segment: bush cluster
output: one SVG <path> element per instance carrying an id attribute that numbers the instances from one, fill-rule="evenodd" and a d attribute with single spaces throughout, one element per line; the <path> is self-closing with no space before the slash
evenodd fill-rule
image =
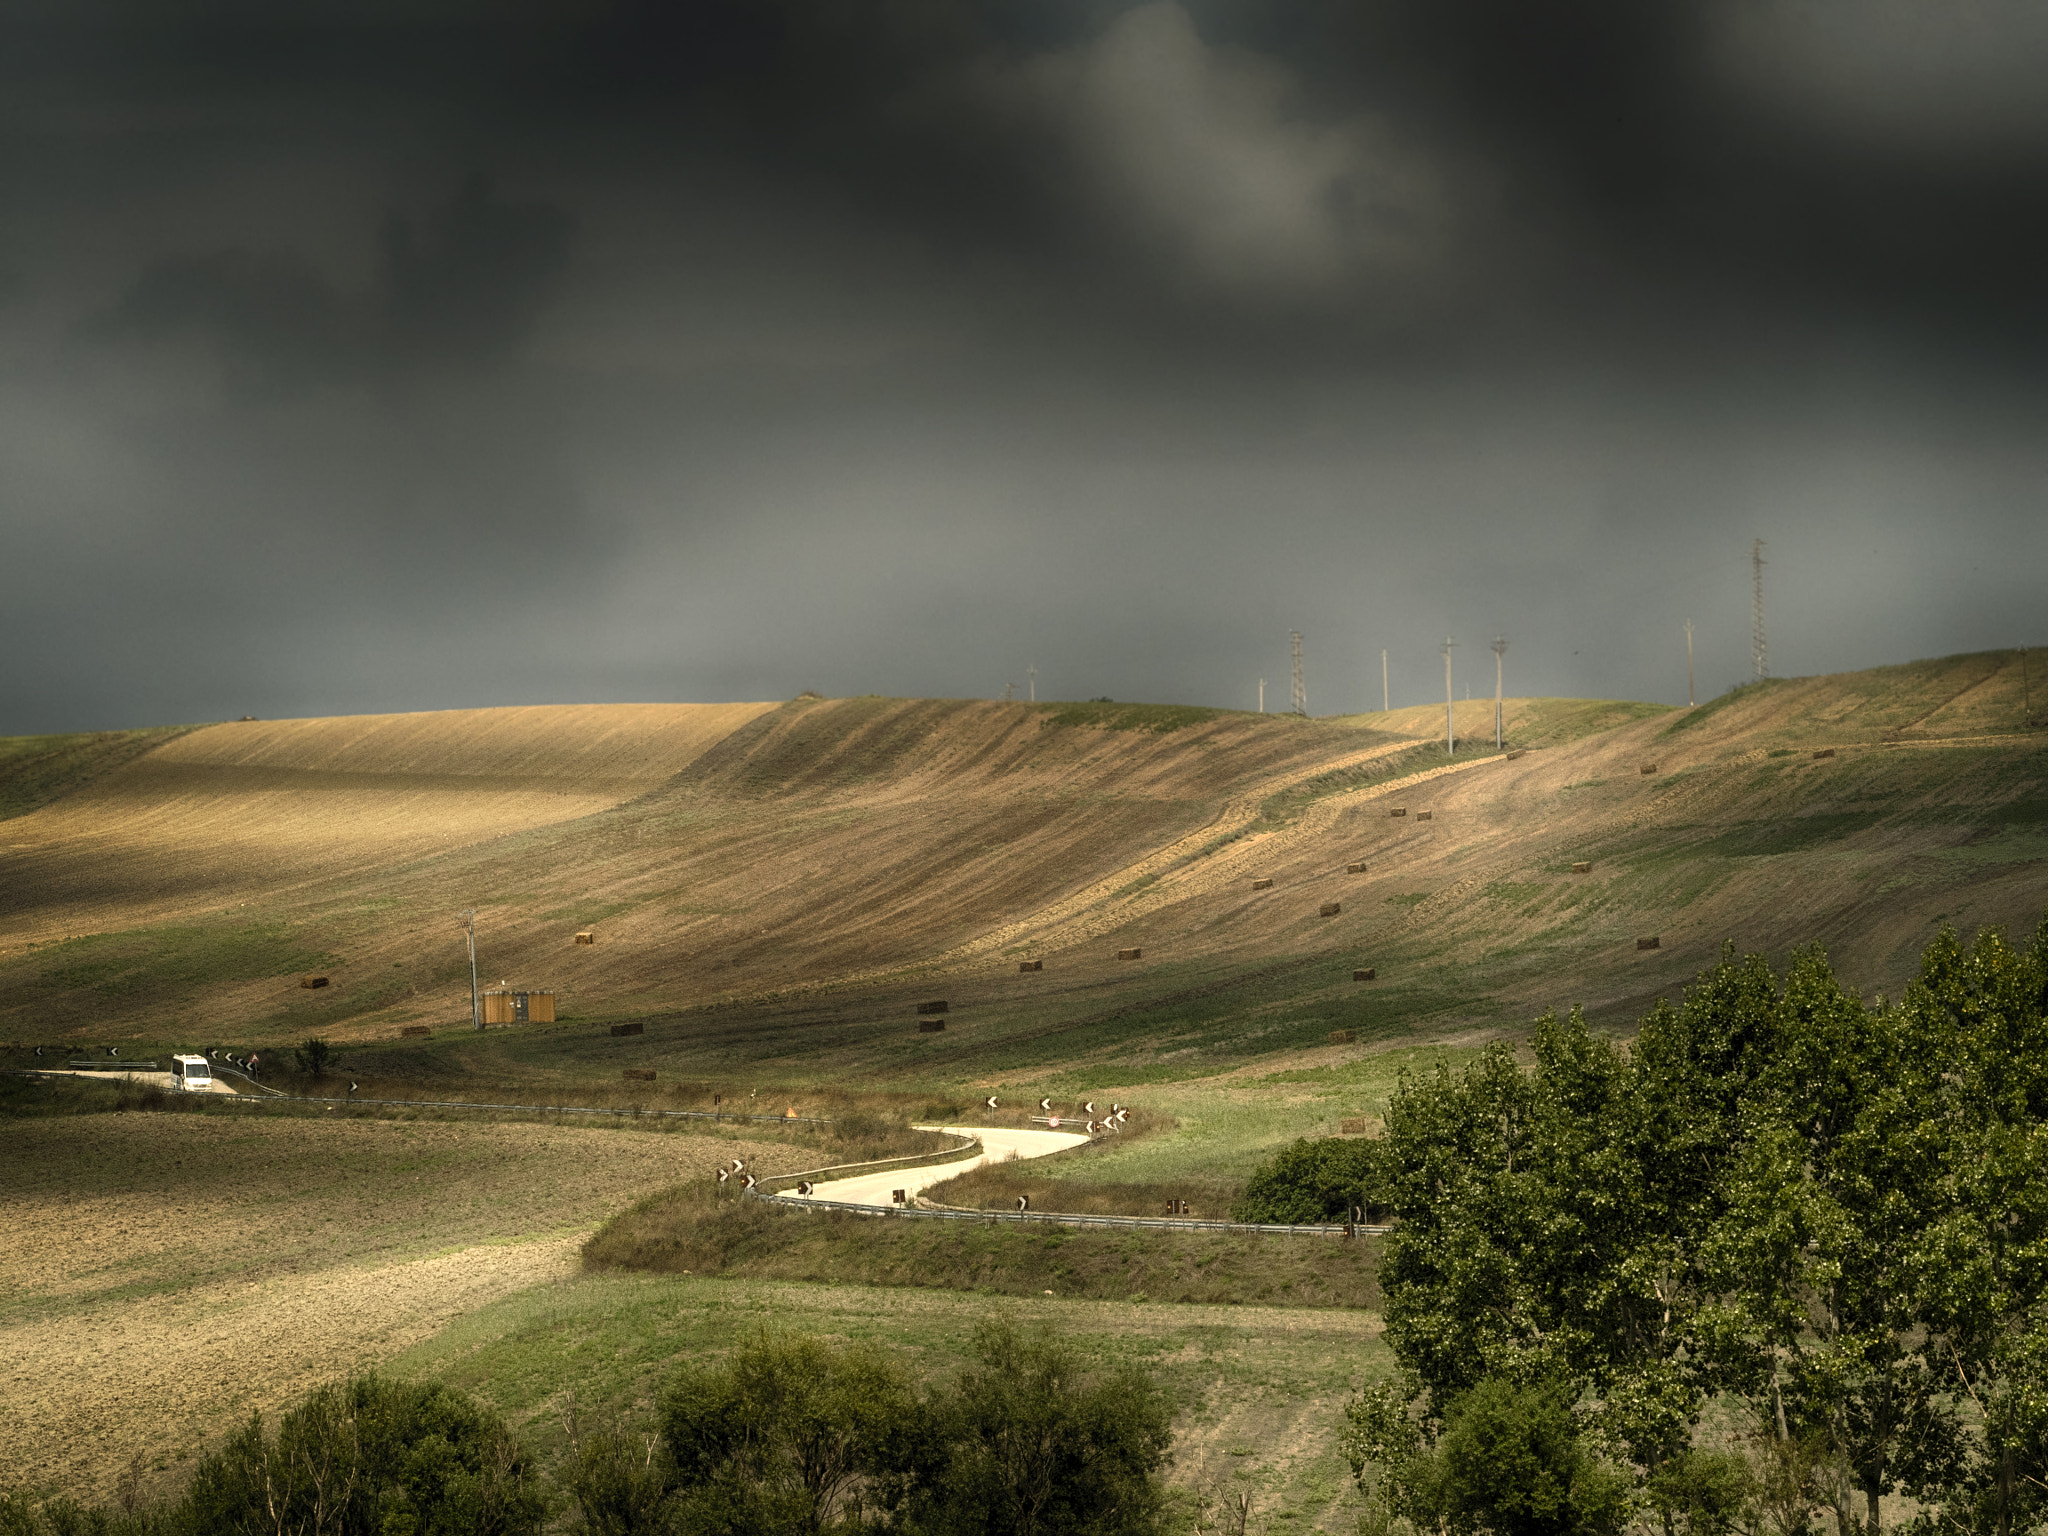
<path id="1" fill-rule="evenodd" d="M 212 1536 L 216 1533 L 294 1532 L 306 1536 L 530 1536 L 560 1521 L 594 1536 L 805 1536 L 873 1530 L 917 1536 L 1150 1536 L 1161 1529 L 1171 1413 L 1163 1393 L 1137 1370 L 1093 1376 L 1063 1344 L 992 1325 L 977 1335 L 975 1358 L 951 1385 L 922 1391 L 879 1349 L 761 1334 L 717 1364 L 684 1364 L 661 1393 L 655 1430 L 638 1435 L 617 1424 L 589 1427 L 569 1408 L 570 1456 L 559 1481 L 547 1479 L 497 1416 L 454 1389 L 363 1378 L 321 1389 L 281 1419 L 273 1435 L 255 1417 L 197 1468 L 179 1499 L 144 1508 L 129 1478 L 114 1509 L 0 1495 L 0 1536 Z"/>

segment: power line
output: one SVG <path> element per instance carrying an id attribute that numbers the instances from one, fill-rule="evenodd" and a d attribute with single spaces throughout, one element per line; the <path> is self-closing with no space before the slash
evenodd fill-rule
<path id="1" fill-rule="evenodd" d="M 1491 647 L 1496 656 L 1496 695 L 1494 717 L 1497 751 L 1504 745 L 1504 692 L 1503 688 L 1504 668 L 1504 656 L 1509 644 L 1505 637 L 1497 635 Z"/>
<path id="2" fill-rule="evenodd" d="M 1453 638 L 1447 637 L 1441 647 L 1445 666 L 1446 688 L 1446 742 L 1448 755 L 1455 755 L 1455 741 L 1453 721 L 1452 663 L 1451 652 L 1456 643 Z"/>
<path id="3" fill-rule="evenodd" d="M 482 1031 L 478 993 L 477 969 L 474 932 L 475 909 L 468 909 L 463 914 L 467 922 L 469 956 L 472 974 L 471 981 L 473 1026 L 473 1030 Z"/>
<path id="4" fill-rule="evenodd" d="M 1753 541 L 1752 559 L 1753 565 L 1753 658 L 1754 680 L 1761 681 L 1769 676 L 1763 585 L 1763 569 L 1766 562 L 1761 554 L 1765 542 L 1759 538 Z"/>

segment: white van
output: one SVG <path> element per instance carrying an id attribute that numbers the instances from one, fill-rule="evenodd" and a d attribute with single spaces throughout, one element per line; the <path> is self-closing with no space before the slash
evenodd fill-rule
<path id="1" fill-rule="evenodd" d="M 201 1055 L 176 1055 L 171 1059 L 170 1068 L 176 1088 L 183 1091 L 210 1092 L 212 1087 L 212 1079 L 207 1060 Z"/>

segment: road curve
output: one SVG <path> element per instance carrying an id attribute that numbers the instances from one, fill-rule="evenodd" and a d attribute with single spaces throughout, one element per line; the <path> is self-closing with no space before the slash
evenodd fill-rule
<path id="1" fill-rule="evenodd" d="M 919 1126 L 920 1130 L 940 1130 L 955 1135 L 979 1137 L 983 1145 L 982 1156 L 928 1166 L 858 1175 L 815 1185 L 808 1199 L 890 1208 L 894 1190 L 904 1190 L 908 1199 L 928 1187 L 989 1162 L 1040 1157 L 1085 1143 L 1091 1139 L 1083 1133 L 1050 1130 L 949 1126 Z M 781 1191 L 782 1199 L 803 1199 L 792 1190 Z"/>

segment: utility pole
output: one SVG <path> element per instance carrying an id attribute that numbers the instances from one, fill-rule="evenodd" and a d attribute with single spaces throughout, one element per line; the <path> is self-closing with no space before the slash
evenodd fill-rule
<path id="1" fill-rule="evenodd" d="M 1455 740 L 1453 723 L 1452 663 L 1451 652 L 1456 643 L 1453 638 L 1447 637 L 1441 648 L 1445 664 L 1446 686 L 1446 733 L 1447 755 L 1455 755 Z"/>
<path id="2" fill-rule="evenodd" d="M 469 956 L 471 968 L 472 1020 L 474 1030 L 481 1031 L 483 1026 L 480 1014 L 478 990 L 474 927 L 475 910 L 471 909 L 463 913 L 467 923 Z"/>
<path id="3" fill-rule="evenodd" d="M 1027 674 L 1029 682 L 1029 701 L 1035 703 L 1035 679 L 1037 670 L 1034 663 L 1027 666 Z"/>
<path id="4" fill-rule="evenodd" d="M 1014 693 L 1014 683 L 1006 681 L 1003 687 L 1003 700 L 1006 702 L 1013 701 Z"/>
<path id="5" fill-rule="evenodd" d="M 1383 705 L 1383 713 L 1390 710 L 1388 687 L 1388 675 L 1387 650 L 1383 648 L 1382 655 Z"/>
<path id="6" fill-rule="evenodd" d="M 2030 683 L 2028 678 L 2027 661 L 2027 649 L 2023 644 L 2019 649 L 2022 667 L 2023 689 L 2023 725 L 2031 725 Z"/>
<path id="7" fill-rule="evenodd" d="M 1291 712 L 1304 717 L 1307 713 L 1307 703 L 1303 665 L 1302 634 L 1298 631 L 1291 631 L 1292 671 L 1292 687 Z"/>
<path id="8" fill-rule="evenodd" d="M 1264 705 L 1264 698 L 1266 681 L 1262 676 L 1258 681 L 1258 712 L 1262 714 L 1265 712 Z"/>
<path id="9" fill-rule="evenodd" d="M 1753 659 L 1754 681 L 1761 681 L 1769 676 L 1763 588 L 1763 568 L 1766 563 L 1762 555 L 1764 541 L 1759 538 L 1753 541 L 1752 559 L 1753 563 Z"/>
<path id="10" fill-rule="evenodd" d="M 1504 636 L 1497 636 L 1491 645 L 1496 657 L 1496 705 L 1495 709 L 1496 749 L 1500 750 L 1504 744 L 1504 655 L 1509 643 Z"/>
<path id="11" fill-rule="evenodd" d="M 1689 619 L 1685 623 L 1687 648 L 1688 686 L 1688 707 L 1693 708 L 1695 703 L 1694 692 L 1693 622 Z"/>

